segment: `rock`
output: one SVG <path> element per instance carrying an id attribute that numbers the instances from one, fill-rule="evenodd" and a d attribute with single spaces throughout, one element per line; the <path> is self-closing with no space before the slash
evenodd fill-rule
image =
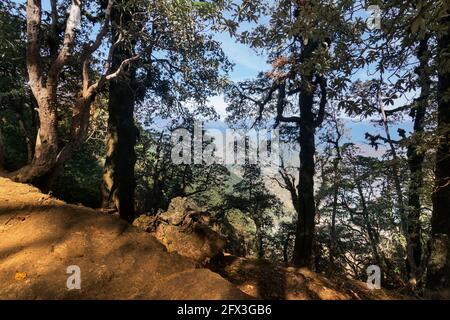
<path id="1" fill-rule="evenodd" d="M 156 225 L 158 220 L 156 216 L 141 215 L 133 221 L 133 226 L 134 226 L 146 232 L 155 232 L 156 228 Z"/>
<path id="2" fill-rule="evenodd" d="M 167 211 L 159 215 L 160 219 L 172 225 L 180 225 L 184 220 L 186 215 L 195 212 L 200 212 L 204 211 L 192 200 L 187 198 L 177 197 L 172 199 L 170 203 Z"/>
<path id="3" fill-rule="evenodd" d="M 192 231 L 184 231 L 178 227 L 162 223 L 156 228 L 155 237 L 167 248 L 168 252 L 176 252 L 181 255 L 192 259 L 201 264 L 206 264 L 209 260 L 222 252 L 226 243 L 225 238 L 208 227 L 197 224 L 193 227 Z"/>
<path id="4" fill-rule="evenodd" d="M 225 237 L 213 230 L 208 225 L 210 220 L 209 213 L 197 205 L 192 199 L 177 197 L 172 200 L 167 211 L 159 213 L 155 216 L 140 215 L 132 224 L 142 230 L 151 233 L 167 248 L 168 252 L 175 252 L 183 256 L 194 260 L 197 264 L 204 265 L 212 258 L 222 253 L 226 243 Z"/>

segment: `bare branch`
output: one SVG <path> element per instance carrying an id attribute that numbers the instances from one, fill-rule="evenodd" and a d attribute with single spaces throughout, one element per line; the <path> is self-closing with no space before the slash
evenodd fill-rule
<path id="1" fill-rule="evenodd" d="M 82 83 L 83 91 L 86 95 L 89 87 L 89 72 L 90 60 L 92 55 L 100 46 L 104 37 L 107 35 L 109 27 L 111 12 L 112 10 L 113 0 L 108 0 L 108 3 L 105 12 L 104 22 L 93 43 L 84 45 L 82 57 Z M 111 46 L 108 55 L 107 66 L 106 70 L 108 70 L 110 61 L 111 61 L 113 52 L 120 39 L 121 42 L 121 37 L 119 37 L 119 40 Z"/>
<path id="2" fill-rule="evenodd" d="M 108 3 L 105 12 L 104 22 L 98 34 L 97 35 L 95 40 L 91 44 L 86 46 L 86 54 L 91 54 L 97 50 L 101 44 L 104 37 L 107 36 L 110 19 L 113 4 L 114 0 L 108 0 Z"/>
<path id="3" fill-rule="evenodd" d="M 42 12 L 40 0 L 27 0 L 26 11 L 27 19 L 27 68 L 29 79 L 29 84 L 36 98 L 38 97 L 41 92 L 42 84 L 42 65 L 40 53 L 40 36 L 41 16 Z"/>
<path id="4" fill-rule="evenodd" d="M 55 87 L 57 80 L 62 69 L 66 63 L 70 53 L 70 51 L 75 41 L 75 36 L 76 28 L 79 26 L 81 17 L 81 0 L 73 0 L 71 5 L 70 10 L 69 16 L 66 23 L 66 29 L 65 29 L 63 45 L 57 57 L 53 62 L 50 68 L 48 76 L 47 85 L 50 87 Z"/>
<path id="5" fill-rule="evenodd" d="M 95 93 L 98 90 L 103 87 L 104 84 L 108 81 L 110 81 L 116 78 L 123 73 L 124 69 L 132 62 L 136 60 L 141 56 L 137 55 L 133 56 L 133 57 L 123 60 L 117 70 L 109 74 L 102 76 L 98 81 L 91 85 L 85 93 L 85 98 L 89 97 Z"/>

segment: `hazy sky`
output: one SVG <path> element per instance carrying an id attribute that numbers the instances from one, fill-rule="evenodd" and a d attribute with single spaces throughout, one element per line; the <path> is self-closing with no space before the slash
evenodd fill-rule
<path id="1" fill-rule="evenodd" d="M 238 43 L 227 34 L 217 34 L 216 39 L 222 43 L 222 47 L 229 58 L 235 65 L 234 69 L 230 74 L 230 80 L 238 82 L 247 79 L 255 78 L 258 73 L 270 69 L 270 65 L 266 63 L 266 57 L 258 54 L 248 46 Z M 377 133 L 382 133 L 382 128 L 373 124 L 370 120 L 360 121 L 358 118 L 352 119 L 344 115 L 343 118 L 347 132 L 347 136 L 360 146 L 366 154 L 380 155 L 382 149 L 376 153 L 368 144 L 364 137 L 366 132 Z M 222 95 L 209 98 L 211 105 L 214 106 L 221 118 L 220 123 L 210 124 L 211 127 L 219 127 L 223 128 L 227 126 L 221 121 L 225 120 L 226 114 L 225 110 L 227 105 L 224 100 Z M 411 130 L 411 122 L 407 117 L 405 122 L 397 124 L 391 126 L 391 134 L 394 138 L 398 138 L 397 129 L 400 127 L 406 130 Z M 355 75 L 355 80 L 358 78 L 363 80 L 371 77 L 366 70 L 362 70 Z M 397 100 L 394 106 L 395 107 L 405 103 L 406 99 L 402 98 Z"/>

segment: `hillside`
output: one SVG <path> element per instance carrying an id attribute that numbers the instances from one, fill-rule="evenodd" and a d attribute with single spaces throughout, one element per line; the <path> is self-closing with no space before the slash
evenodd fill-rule
<path id="1" fill-rule="evenodd" d="M 15 183 L 0 177 L 0 299 L 244 299 L 248 297 L 217 274 L 205 269 L 196 269 L 195 264 L 188 259 L 175 254 L 169 254 L 163 246 L 152 236 L 126 224 L 118 219 L 81 206 L 70 205 L 41 193 L 35 188 L 28 185 Z M 68 290 L 65 283 L 70 275 L 65 272 L 69 265 L 79 265 L 81 272 L 81 290 Z"/>
<path id="2" fill-rule="evenodd" d="M 283 268 L 263 262 L 227 256 L 217 265 L 210 267 L 233 283 L 233 285 L 218 274 L 204 268 L 196 268 L 194 261 L 170 252 L 151 235 L 127 224 L 114 217 L 80 206 L 70 205 L 42 193 L 37 189 L 28 185 L 15 183 L 5 178 L 0 179 L 0 299 L 245 299 L 250 298 L 283 299 L 396 299 L 400 297 L 384 291 L 370 293 L 360 282 L 341 279 L 332 281 L 305 269 Z M 68 277 L 66 270 L 69 265 L 79 265 L 81 272 L 81 290 L 68 290 L 65 285 Z M 267 288 L 278 288 L 269 293 Z"/>

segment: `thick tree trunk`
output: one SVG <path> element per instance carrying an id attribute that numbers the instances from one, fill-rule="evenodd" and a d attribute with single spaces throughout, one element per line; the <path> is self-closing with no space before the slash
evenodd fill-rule
<path id="1" fill-rule="evenodd" d="M 447 3 L 446 13 L 447 15 L 441 20 L 441 24 L 446 27 L 445 32 L 439 39 L 438 48 L 439 67 L 438 80 L 438 126 L 439 140 L 436 154 L 435 183 L 435 189 L 433 193 L 432 233 L 431 246 L 431 254 L 429 263 L 427 276 L 428 286 L 430 290 L 448 298 L 450 297 L 450 99 L 449 95 L 450 89 L 450 71 L 448 67 L 448 54 L 450 54 L 450 9 Z"/>
<path id="2" fill-rule="evenodd" d="M 300 152 L 299 192 L 299 215 L 297 223 L 297 228 L 294 248 L 293 263 L 297 266 L 302 266 L 309 267 L 311 263 L 315 223 L 314 179 L 315 130 L 313 109 L 313 93 L 304 89 L 300 95 L 300 135 L 299 139 L 301 151 Z"/>
<path id="3" fill-rule="evenodd" d="M 134 168 L 136 157 L 134 147 L 136 143 L 136 129 L 134 123 L 134 94 L 128 81 L 121 79 L 110 83 L 108 133 L 107 152 L 103 177 L 102 187 L 103 207 L 108 208 L 116 207 L 119 211 L 120 217 L 131 223 L 135 219 L 134 204 L 135 183 Z"/>
<path id="4" fill-rule="evenodd" d="M 415 266 L 413 270 L 411 270 L 410 281 L 414 281 L 421 275 L 413 274 L 415 269 L 416 273 L 421 265 L 422 256 L 421 229 L 420 219 L 421 209 L 420 193 L 423 185 L 423 169 L 424 153 L 419 150 L 421 139 L 415 139 L 408 147 L 407 154 L 410 173 L 410 178 L 408 192 L 408 231 L 413 258 Z M 428 39 L 420 40 L 417 56 L 420 62 L 419 68 L 417 69 L 421 90 L 421 94 L 417 102 L 417 106 L 410 115 L 414 115 L 414 134 L 420 136 L 424 131 L 424 124 L 430 89 L 430 76 L 428 72 Z"/>
<path id="5" fill-rule="evenodd" d="M 57 116 L 56 109 L 56 102 L 46 94 L 40 93 L 40 96 L 36 99 L 38 104 L 39 127 L 35 144 L 34 156 L 30 164 L 19 170 L 12 175 L 14 179 L 19 182 L 24 182 L 31 183 L 38 186 L 42 185 L 55 165 L 57 160 L 58 148 Z"/>
<path id="6" fill-rule="evenodd" d="M 131 67 L 126 77 L 121 77 L 117 78 L 110 83 L 109 90 L 109 106 L 108 133 L 107 152 L 101 189 L 102 195 L 102 205 L 106 208 L 117 208 L 121 218 L 131 223 L 135 217 L 135 205 L 134 201 L 135 189 L 135 184 L 134 168 L 136 160 L 135 147 L 137 135 L 137 130 L 134 123 L 134 116 L 135 94 L 133 89 L 135 77 L 135 72 L 133 67 Z M 123 44 L 118 46 L 114 52 L 112 64 L 114 69 L 118 67 L 124 59 L 132 57 L 132 52 L 129 44 Z M 127 23 L 125 22 L 132 19 L 129 13 L 125 14 L 113 10 L 112 19 L 116 19 L 118 23 Z M 115 35 L 118 36 L 118 30 L 113 30 Z"/>

